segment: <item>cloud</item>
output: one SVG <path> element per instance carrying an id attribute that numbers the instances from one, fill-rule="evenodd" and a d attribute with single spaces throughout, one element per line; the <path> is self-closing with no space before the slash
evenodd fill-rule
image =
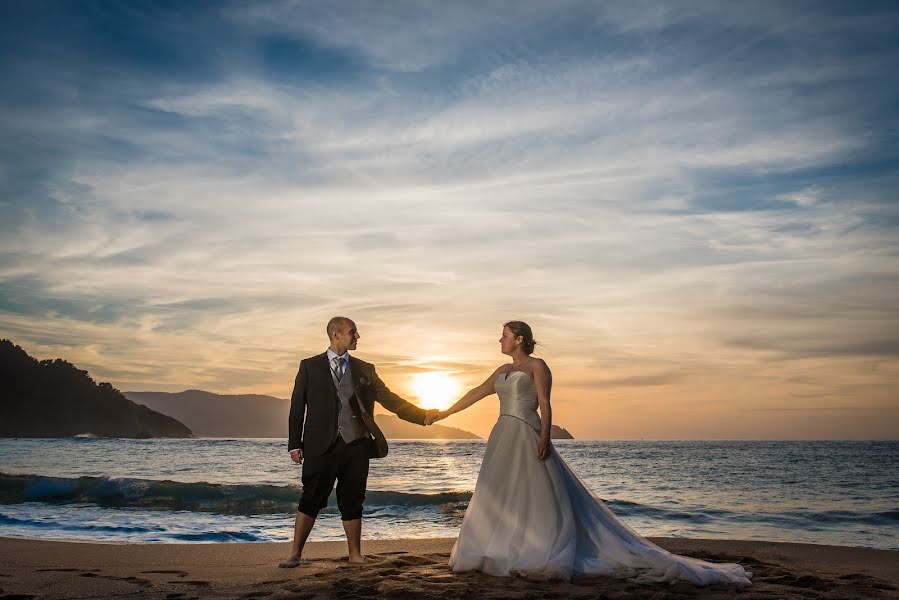
<path id="1" fill-rule="evenodd" d="M 817 338 L 801 339 L 778 339 L 775 334 L 765 338 L 738 338 L 727 340 L 728 344 L 738 348 L 767 351 L 774 353 L 772 360 L 782 360 L 788 358 L 798 359 L 820 357 L 868 356 L 893 357 L 899 356 L 899 344 L 893 336 L 893 332 L 888 332 L 880 339 L 847 340 L 848 341 Z"/>
<path id="2" fill-rule="evenodd" d="M 684 375 L 675 373 L 659 373 L 655 374 L 637 375 L 626 377 L 617 377 L 605 379 L 593 379 L 579 382 L 577 388 L 584 390 L 624 387 L 636 387 L 640 388 L 650 386 L 662 386 L 670 384 L 681 379 Z"/>
<path id="3" fill-rule="evenodd" d="M 288 394 L 296 356 L 321 352 L 321 323 L 336 313 L 350 314 L 367 333 L 362 347 L 394 377 L 438 365 L 478 382 L 505 358 L 497 352 L 498 325 L 512 317 L 531 320 L 550 360 L 579 356 L 583 368 L 616 368 L 600 377 L 559 366 L 556 380 L 621 393 L 647 386 L 688 395 L 698 373 L 740 368 L 806 391 L 771 364 L 783 359 L 829 360 L 847 378 L 847 360 L 895 361 L 897 250 L 897 93 L 889 78 L 899 65 L 895 8 L 763 3 L 747 7 L 719 3 L 405 4 L 261 2 L 248 4 L 124 7 L 90 3 L 37 12 L 26 6 L 4 6 L 0 66 L 8 84 L 0 93 L 0 331 L 46 352 L 70 351 L 131 390 L 149 384 Z M 166 354 L 166 344 L 203 351 Z"/>

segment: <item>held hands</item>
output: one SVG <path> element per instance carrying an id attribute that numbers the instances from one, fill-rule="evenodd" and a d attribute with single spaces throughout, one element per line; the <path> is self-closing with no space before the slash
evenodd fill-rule
<path id="1" fill-rule="evenodd" d="M 298 464 L 302 464 L 303 456 L 302 449 L 298 449 L 290 451 L 290 456 L 293 461 Z"/>
<path id="2" fill-rule="evenodd" d="M 441 418 L 441 412 L 437 409 L 428 409 L 425 413 L 424 425 L 427 426 L 431 425 L 435 422 Z"/>
<path id="3" fill-rule="evenodd" d="M 426 411 L 425 425 L 430 425 L 437 421 L 447 418 L 452 413 L 448 411 L 443 411 L 436 409 L 430 409 Z"/>

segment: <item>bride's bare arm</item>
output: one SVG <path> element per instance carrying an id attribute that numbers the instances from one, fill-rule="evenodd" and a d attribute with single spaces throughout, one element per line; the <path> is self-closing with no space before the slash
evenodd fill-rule
<path id="1" fill-rule="evenodd" d="M 544 460 L 549 456 L 550 450 L 550 439 L 552 420 L 552 411 L 550 401 L 552 382 L 552 375 L 550 369 L 542 359 L 537 359 L 537 363 L 534 367 L 533 376 L 537 394 L 537 398 L 540 411 L 541 428 L 537 451 L 537 455 L 540 460 Z"/>
<path id="2" fill-rule="evenodd" d="M 439 417 L 441 419 L 445 418 L 470 406 L 489 395 L 495 393 L 495 384 L 499 375 L 503 370 L 505 366 L 499 366 L 483 383 L 467 392 L 464 396 L 449 408 L 440 412 Z"/>

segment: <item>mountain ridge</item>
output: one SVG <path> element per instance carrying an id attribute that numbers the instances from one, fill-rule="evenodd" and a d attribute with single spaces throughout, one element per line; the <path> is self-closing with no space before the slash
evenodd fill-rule
<path id="1" fill-rule="evenodd" d="M 171 415 L 189 426 L 199 437 L 254 438 L 287 438 L 287 422 L 289 411 L 289 400 L 261 394 L 221 394 L 193 388 L 178 392 L 128 391 L 123 393 L 131 400 L 164 414 Z M 405 421 L 391 414 L 376 414 L 376 421 L 388 439 L 484 439 L 464 429 L 437 424 L 426 427 Z M 551 431 L 551 439 L 575 439 L 566 429 L 553 424 Z"/>
<path id="2" fill-rule="evenodd" d="M 131 401 L 109 383 L 96 383 L 87 372 L 62 359 L 37 360 L 9 339 L 2 339 L 0 343 L 0 379 L 3 383 L 0 395 L 0 437 L 61 437 L 84 436 L 134 438 L 138 439 L 160 437 L 183 438 L 193 437 L 191 430 L 178 420 Z"/>
<path id="3" fill-rule="evenodd" d="M 196 435 L 202 437 L 273 438 L 286 438 L 288 417 L 290 405 L 289 400 L 261 394 L 221 394 L 195 389 L 190 389 L 180 392 L 155 392 L 149 391 L 125 392 L 125 396 L 131 400 L 177 418 L 190 426 Z M 482 439 L 475 434 L 462 429 L 437 424 L 426 427 L 404 421 L 393 415 L 376 414 L 376 421 L 388 439 Z"/>

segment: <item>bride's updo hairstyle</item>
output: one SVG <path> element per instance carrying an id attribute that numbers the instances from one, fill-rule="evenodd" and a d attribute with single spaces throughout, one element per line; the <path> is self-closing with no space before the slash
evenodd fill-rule
<path id="1" fill-rule="evenodd" d="M 516 337 L 519 336 L 523 337 L 522 350 L 528 355 L 532 354 L 537 343 L 533 336 L 531 328 L 527 323 L 520 321 L 510 321 L 504 324 Z"/>

